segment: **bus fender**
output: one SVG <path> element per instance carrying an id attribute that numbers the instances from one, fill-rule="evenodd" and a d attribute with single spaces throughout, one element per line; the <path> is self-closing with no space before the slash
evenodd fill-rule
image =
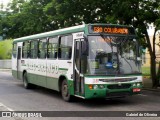
<path id="1" fill-rule="evenodd" d="M 58 89 L 60 93 L 61 91 L 61 85 L 64 79 L 65 81 L 65 79 L 68 80 L 66 76 L 64 75 L 60 75 L 59 80 L 58 78 L 58 83 L 59 89 Z"/>

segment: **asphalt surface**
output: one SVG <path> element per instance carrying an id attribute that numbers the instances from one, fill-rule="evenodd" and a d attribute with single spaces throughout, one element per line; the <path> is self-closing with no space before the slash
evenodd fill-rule
<path id="1" fill-rule="evenodd" d="M 10 71 L 0 71 L 0 111 L 85 111 L 89 113 L 95 111 L 119 111 L 119 112 L 123 111 L 127 112 L 138 111 L 160 111 L 160 92 L 156 91 L 142 90 L 142 94 L 130 97 L 122 98 L 124 99 L 102 100 L 103 99 L 95 100 L 85 100 L 77 98 L 74 102 L 69 103 L 62 100 L 61 96 L 58 92 L 40 87 L 33 89 L 28 90 L 23 88 L 23 86 L 22 81 L 14 79 L 12 76 Z M 64 116 L 65 112 L 60 112 L 58 117 L 42 118 L 23 118 L 19 117 L 13 118 L 2 118 L 1 116 L 0 120 L 6 120 L 4 119 L 11 120 L 33 120 L 48 120 L 53 119 L 60 120 L 64 119 L 65 120 L 73 120 L 71 119 L 78 120 L 86 119 L 89 120 L 103 120 L 110 119 L 133 120 L 138 119 L 143 120 L 157 120 L 160 118 L 154 117 L 140 117 L 142 118 L 136 117 L 83 117 L 79 117 L 75 115 L 77 117 L 70 117 Z M 78 113 L 74 112 L 72 113 L 78 115 Z M 62 118 L 61 115 L 65 117 Z"/>

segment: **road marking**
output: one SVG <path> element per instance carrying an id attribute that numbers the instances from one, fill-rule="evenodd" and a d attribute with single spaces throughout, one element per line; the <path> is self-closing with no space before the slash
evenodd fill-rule
<path id="1" fill-rule="evenodd" d="M 1 103 L 0 102 L 0 107 L 4 107 L 6 109 L 10 111 L 15 111 L 10 108 Z"/>
<path id="2" fill-rule="evenodd" d="M 14 110 L 8 107 L 2 103 L 0 103 L 0 107 L 3 107 L 5 109 L 1 111 L 6 111 L 7 110 L 11 112 L 14 112 Z M 14 117 L 16 118 L 13 117 L 14 120 L 26 120 L 20 117 Z"/>

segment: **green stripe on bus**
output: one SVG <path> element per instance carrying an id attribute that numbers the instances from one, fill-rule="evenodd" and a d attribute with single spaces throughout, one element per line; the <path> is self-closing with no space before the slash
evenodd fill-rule
<path id="1" fill-rule="evenodd" d="M 68 70 L 67 68 L 59 68 L 59 70 L 69 71 Z"/>

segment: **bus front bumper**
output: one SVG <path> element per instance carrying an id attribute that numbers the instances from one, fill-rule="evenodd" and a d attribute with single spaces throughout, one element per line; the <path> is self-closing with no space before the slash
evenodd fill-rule
<path id="1" fill-rule="evenodd" d="M 119 98 L 133 95 L 138 94 L 142 93 L 141 92 L 142 84 L 141 85 L 137 87 L 133 87 L 132 83 L 131 86 L 128 88 L 123 88 L 123 85 L 121 90 L 121 87 L 115 88 L 117 87 L 113 88 L 115 87 L 109 89 L 108 86 L 110 85 L 104 85 L 106 86 L 102 89 L 97 89 L 99 88 L 95 89 L 92 89 L 86 85 L 85 90 L 85 99 L 98 98 Z"/>

